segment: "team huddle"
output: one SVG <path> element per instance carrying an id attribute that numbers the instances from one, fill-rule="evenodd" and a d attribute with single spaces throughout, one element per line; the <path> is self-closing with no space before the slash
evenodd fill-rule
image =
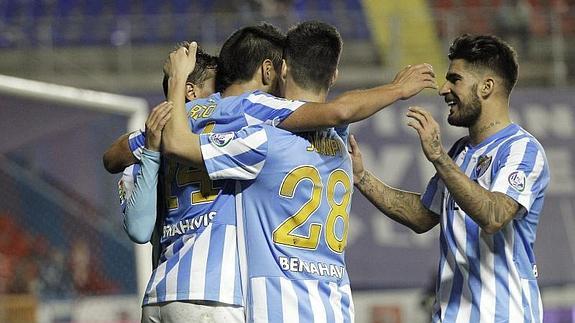
<path id="1" fill-rule="evenodd" d="M 534 138 L 507 118 L 508 97 L 517 79 L 517 65 L 513 50 L 494 36 L 462 36 L 455 40 L 450 50 L 447 81 L 440 90 L 450 108 L 449 124 L 469 128 L 470 135 L 459 140 L 447 154 L 442 147 L 437 123 L 425 109 L 416 106 L 408 110 L 409 126 L 417 131 L 425 155 L 437 170 L 424 195 L 391 188 L 364 169 L 358 145 L 346 126 L 369 117 L 398 100 L 407 99 L 426 89 L 438 89 L 432 67 L 427 64 L 409 65 L 397 74 L 391 83 L 366 90 L 349 91 L 327 102 L 328 93 L 337 78 L 342 41 L 335 27 L 317 20 L 294 25 L 285 35 L 268 23 L 240 28 L 225 41 L 217 58 L 202 51 L 194 41 L 171 52 L 164 66 L 164 92 L 168 100 L 156 106 L 149 115 L 145 130 L 123 135 L 104 154 L 105 167 L 112 172 L 124 171 L 120 185 L 125 231 L 135 243 L 153 243 L 153 270 L 143 299 L 142 322 L 354 322 L 354 308 L 345 259 L 352 195 L 354 186 L 388 217 L 422 233 L 441 223 L 441 254 L 434 322 L 541 322 L 541 302 L 534 274 L 533 241 L 549 173 L 543 149 Z"/>

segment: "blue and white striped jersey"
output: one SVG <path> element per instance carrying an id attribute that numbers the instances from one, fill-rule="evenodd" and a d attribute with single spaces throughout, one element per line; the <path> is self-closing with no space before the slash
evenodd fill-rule
<path id="1" fill-rule="evenodd" d="M 495 234 L 487 234 L 457 205 L 441 180 L 437 175 L 432 178 L 421 200 L 431 210 L 440 216 L 440 257 L 435 307 L 433 317 L 433 322 L 542 322 L 542 305 L 537 280 L 537 272 L 533 246 L 545 191 L 549 182 L 549 170 L 544 150 L 536 139 L 516 124 L 512 124 L 476 146 L 472 146 L 467 137 L 460 139 L 451 149 L 450 156 L 467 176 L 489 191 L 504 193 L 518 202 L 522 207 L 520 214 Z"/>
<path id="2" fill-rule="evenodd" d="M 349 280 L 344 259 L 349 223 L 351 196 L 353 190 L 351 160 L 344 143 L 333 129 L 320 132 L 296 134 L 267 125 L 259 125 L 244 128 L 236 133 L 200 135 L 201 148 L 206 168 L 212 179 L 234 179 L 242 181 L 227 181 L 224 191 L 236 196 L 236 211 L 238 215 L 238 227 L 240 248 L 244 242 L 246 260 L 248 280 L 248 322 L 354 322 L 354 311 Z"/>
<path id="3" fill-rule="evenodd" d="M 162 177 L 164 201 L 167 213 L 162 220 L 161 241 L 161 252 L 158 266 L 153 272 L 147 287 L 143 305 L 178 300 L 207 300 L 243 306 L 237 251 L 236 222 L 234 197 L 220 193 L 222 183 L 211 181 L 206 174 L 192 167 L 167 161 L 162 164 Z M 276 98 L 260 91 L 255 91 L 232 97 L 221 98 L 219 94 L 187 103 L 186 107 L 192 131 L 196 133 L 236 131 L 248 125 L 263 123 L 279 123 L 305 102 Z M 130 145 L 133 151 L 138 151 L 137 145 Z"/>

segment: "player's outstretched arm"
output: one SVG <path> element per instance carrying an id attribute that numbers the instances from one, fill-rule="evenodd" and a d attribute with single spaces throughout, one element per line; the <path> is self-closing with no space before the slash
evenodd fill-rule
<path id="1" fill-rule="evenodd" d="M 182 47 L 171 53 L 164 67 L 164 72 L 169 76 L 168 87 L 168 100 L 172 102 L 174 107 L 172 113 L 172 117 L 165 126 L 162 136 L 162 152 L 169 158 L 203 169 L 204 165 L 200 148 L 199 136 L 191 132 L 185 110 L 185 92 L 187 77 L 193 70 L 195 66 L 197 45 L 195 42 L 191 42 L 188 48 Z"/>
<path id="2" fill-rule="evenodd" d="M 427 159 L 432 162 L 438 174 L 458 205 L 487 233 L 491 234 L 498 231 L 515 217 L 521 210 L 521 206 L 513 199 L 505 194 L 498 192 L 492 192 L 482 187 L 469 178 L 455 163 L 443 149 L 441 142 L 439 126 L 429 112 L 419 107 L 410 107 L 407 115 L 410 119 L 408 125 L 417 131 L 420 138 L 422 149 Z"/>
<path id="3" fill-rule="evenodd" d="M 369 201 L 382 212 L 391 219 L 408 227 L 417 233 L 422 233 L 426 232 L 438 224 L 439 217 L 424 206 L 421 200 L 420 194 L 404 191 L 390 187 L 368 171 L 364 169 L 361 153 L 359 147 L 353 135 L 350 135 L 350 154 L 352 158 L 353 168 L 354 184 Z"/>
<path id="4" fill-rule="evenodd" d="M 365 90 L 358 90 L 346 92 L 329 103 L 307 103 L 300 107 L 278 126 L 293 131 L 304 131 L 345 125 L 362 120 L 369 117 L 398 100 L 410 98 L 426 88 L 437 89 L 434 72 L 432 66 L 428 64 L 409 65 L 398 73 L 392 83 Z"/>
<path id="5" fill-rule="evenodd" d="M 104 152 L 103 157 L 103 163 L 106 170 L 111 173 L 114 174 L 121 172 L 127 167 L 133 164 L 138 162 L 138 161 L 131 151 L 128 142 L 130 133 L 126 133 L 120 137 Z"/>

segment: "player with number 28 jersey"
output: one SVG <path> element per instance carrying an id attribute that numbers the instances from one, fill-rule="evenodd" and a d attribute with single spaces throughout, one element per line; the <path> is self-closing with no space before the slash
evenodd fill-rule
<path id="1" fill-rule="evenodd" d="M 354 310 L 344 256 L 349 224 L 348 220 L 353 187 L 351 177 L 351 160 L 343 142 L 337 133 L 332 129 L 316 132 L 295 134 L 267 125 L 258 125 L 245 128 L 236 133 L 200 135 L 201 148 L 207 171 L 213 180 L 226 179 L 236 179 L 242 181 L 226 182 L 223 192 L 235 193 L 238 218 L 238 235 L 240 244 L 245 241 L 248 276 L 248 322 L 352 322 Z"/>

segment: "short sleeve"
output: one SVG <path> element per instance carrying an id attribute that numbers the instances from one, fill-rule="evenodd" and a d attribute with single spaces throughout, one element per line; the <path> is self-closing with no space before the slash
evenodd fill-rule
<path id="1" fill-rule="evenodd" d="M 443 194 L 445 187 L 443 182 L 436 173 L 430 180 L 423 195 L 422 194 L 421 200 L 424 206 L 431 211 L 437 215 L 441 215 L 442 211 Z"/>
<path id="2" fill-rule="evenodd" d="M 248 95 L 241 103 L 245 114 L 247 123 L 248 125 L 267 124 L 274 126 L 276 126 L 288 117 L 297 109 L 306 103 L 301 101 L 279 98 L 263 92 L 258 91 Z"/>
<path id="3" fill-rule="evenodd" d="M 145 145 L 145 132 L 141 130 L 138 130 L 131 133 L 128 138 L 128 143 L 130 150 L 136 159 L 139 160 L 141 159 L 142 151 Z"/>
<path id="4" fill-rule="evenodd" d="M 537 196 L 545 190 L 549 182 L 549 175 L 548 164 L 543 149 L 539 144 L 529 137 L 524 137 L 513 142 L 501 149 L 497 156 L 497 162 L 492 172 L 492 181 L 490 190 L 494 192 L 501 192 L 511 197 L 528 211 L 530 210 L 533 203 Z"/>
<path id="5" fill-rule="evenodd" d="M 204 134 L 200 135 L 201 150 L 207 172 L 212 180 L 223 179 L 250 180 L 257 177 L 264 165 L 268 150 L 268 141 L 266 130 L 260 126 L 248 126 L 237 132 Z"/>

